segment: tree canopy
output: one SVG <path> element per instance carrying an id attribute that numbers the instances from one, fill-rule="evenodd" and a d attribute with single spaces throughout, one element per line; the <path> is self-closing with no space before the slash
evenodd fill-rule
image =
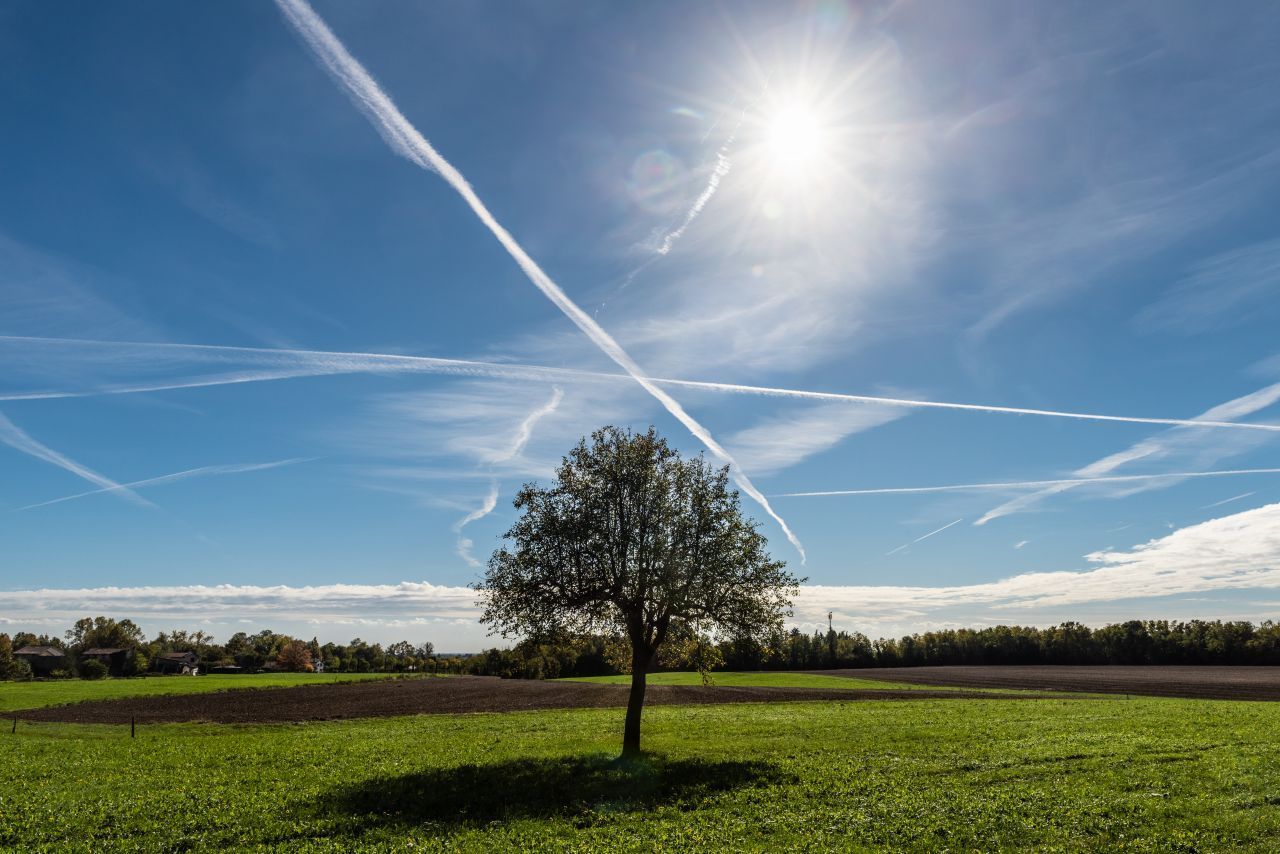
<path id="1" fill-rule="evenodd" d="M 689 627 L 721 637 L 763 639 L 781 627 L 800 582 L 767 553 L 767 540 L 742 513 L 738 493 L 729 487 L 728 467 L 715 469 L 700 456 L 686 460 L 651 428 L 643 434 L 606 426 L 582 441 L 564 458 L 550 489 L 527 483 L 513 502 L 521 514 L 506 535 L 508 543 L 493 553 L 484 579 L 478 586 L 484 604 L 483 622 L 502 635 L 542 636 L 604 632 L 623 634 L 631 648 L 632 689 L 624 735 L 624 753 L 639 750 L 639 726 L 646 676 L 659 650 L 674 631 Z"/>

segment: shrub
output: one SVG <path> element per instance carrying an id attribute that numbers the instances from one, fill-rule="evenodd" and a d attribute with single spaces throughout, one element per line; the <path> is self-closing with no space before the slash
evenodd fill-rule
<path id="1" fill-rule="evenodd" d="M 109 673 L 108 668 L 104 663 L 95 659 L 91 659 L 83 664 L 80 669 L 81 677 L 88 680 L 95 680 L 105 678 Z"/>

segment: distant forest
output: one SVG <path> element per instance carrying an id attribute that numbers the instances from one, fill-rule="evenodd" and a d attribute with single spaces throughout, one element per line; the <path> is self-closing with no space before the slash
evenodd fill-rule
<path id="1" fill-rule="evenodd" d="M 1073 621 L 1046 628 L 1000 626 L 978 629 L 950 629 L 874 641 L 860 633 L 843 631 L 806 633 L 796 630 L 779 634 L 764 644 L 711 640 L 685 628 L 667 641 L 657 669 L 752 670 L 798 670 L 939 665 L 1032 664 L 1129 664 L 1280 665 L 1280 625 L 1274 622 L 1134 620 L 1093 629 Z M 105 648 L 124 649 L 129 653 L 110 675 L 140 675 L 162 669 L 166 654 L 192 653 L 204 673 L 271 670 L 350 672 L 433 672 L 498 676 L 508 678 L 550 678 L 624 673 L 628 650 L 622 639 L 599 636 L 529 639 L 508 648 L 493 648 L 476 655 L 438 655 L 431 643 L 403 641 L 385 646 L 356 639 L 347 644 L 309 642 L 267 630 L 252 634 L 236 633 L 223 644 L 201 631 L 165 631 L 149 641 L 131 620 L 82 618 L 62 638 L 30 634 L 0 635 L 0 679 L 31 678 L 32 671 L 19 649 L 52 646 L 62 653 L 55 666 L 38 675 L 95 677 L 108 675 L 85 658 L 86 650 Z"/>
<path id="2" fill-rule="evenodd" d="M 933 631 L 892 639 L 871 640 L 861 633 L 841 631 L 806 633 L 794 629 L 762 644 L 727 641 L 715 643 L 687 635 L 676 640 L 659 669 L 690 669 L 700 663 L 706 670 L 800 670 L 944 665 L 1051 664 L 1074 665 L 1124 664 L 1129 665 L 1195 664 L 1218 665 L 1280 665 L 1280 624 L 1268 620 L 1258 625 L 1244 621 L 1199 621 L 1134 620 L 1094 629 L 1072 621 L 1046 628 L 1011 626 Z M 468 672 L 517 678 L 547 678 L 614 674 L 622 672 L 619 641 L 599 637 L 561 640 L 526 640 L 508 649 L 492 648 L 468 662 Z"/>

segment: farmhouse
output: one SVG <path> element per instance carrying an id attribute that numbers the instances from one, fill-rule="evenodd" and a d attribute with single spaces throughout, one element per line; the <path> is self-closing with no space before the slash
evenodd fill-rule
<path id="1" fill-rule="evenodd" d="M 163 653 L 156 657 L 154 665 L 155 669 L 162 673 L 172 673 L 184 675 L 198 675 L 198 658 L 193 652 L 169 652 Z"/>
<path id="2" fill-rule="evenodd" d="M 123 675 L 135 657 L 135 650 L 122 648 L 90 648 L 81 653 L 80 662 L 95 660 L 100 662 L 106 666 L 110 674 L 116 676 Z"/>
<path id="3" fill-rule="evenodd" d="M 38 676 L 47 675 L 53 671 L 65 666 L 65 654 L 63 650 L 53 646 L 24 646 L 13 653 L 15 658 L 25 661 L 30 667 L 33 674 Z"/>

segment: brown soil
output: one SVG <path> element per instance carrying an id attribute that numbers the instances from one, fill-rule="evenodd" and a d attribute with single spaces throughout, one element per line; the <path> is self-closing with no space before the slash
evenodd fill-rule
<path id="1" fill-rule="evenodd" d="M 1273 666 L 947 666 L 837 670 L 823 672 L 833 675 L 921 684 L 981 688 L 1128 694 L 1211 699 L 1255 700 L 1280 700 L 1280 667 Z"/>
<path id="2" fill-rule="evenodd" d="M 204 694 L 155 696 L 75 703 L 16 712 L 24 720 L 112 724 L 202 721 L 222 723 L 274 723 L 423 714 L 442 714 L 576 708 L 625 707 L 628 694 L 627 686 L 586 683 L 499 679 L 490 677 L 449 677 L 391 680 L 281 688 L 231 690 Z M 646 704 L 665 705 L 823 700 L 832 701 L 987 698 L 1003 696 L 951 690 L 827 690 L 712 686 L 649 686 L 646 695 Z M 1024 699 L 1028 695 L 1002 695 L 1011 699 Z"/>

